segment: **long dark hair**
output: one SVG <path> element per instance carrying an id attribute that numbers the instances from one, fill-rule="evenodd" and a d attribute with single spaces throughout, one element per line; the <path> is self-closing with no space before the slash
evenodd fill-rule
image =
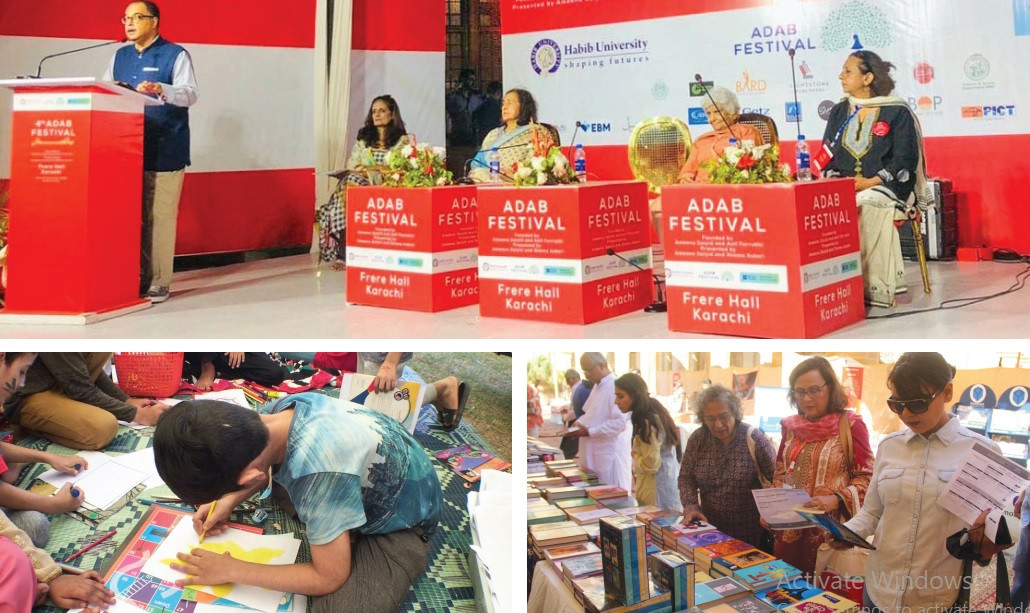
<path id="1" fill-rule="evenodd" d="M 869 87 L 874 96 L 887 96 L 895 89 L 896 83 L 889 73 L 895 67 L 892 63 L 885 61 L 877 54 L 871 51 L 861 50 L 853 52 L 851 56 L 859 60 L 859 68 L 862 74 L 873 74 L 874 79 Z"/>
<path id="2" fill-rule="evenodd" d="M 372 108 L 376 101 L 383 101 L 392 113 L 391 123 L 386 127 L 385 144 L 386 148 L 391 148 L 407 133 L 406 128 L 401 116 L 398 104 L 391 95 L 382 95 L 374 98 L 369 108 L 364 125 L 358 132 L 357 139 L 372 147 L 377 146 L 379 142 L 379 133 L 377 127 L 373 124 Z"/>
<path id="3" fill-rule="evenodd" d="M 505 95 L 510 94 L 515 94 L 519 101 L 520 108 L 518 116 L 516 120 L 517 125 L 522 126 L 529 124 L 531 122 L 537 122 L 537 108 L 535 100 L 528 90 L 515 88 L 508 91 Z"/>
<path id="4" fill-rule="evenodd" d="M 929 394 L 924 388 L 930 388 L 932 393 L 937 392 L 945 387 L 955 376 L 956 368 L 948 362 L 940 353 L 932 352 L 909 352 L 903 354 L 895 364 L 888 376 L 888 382 L 900 399 L 907 399 L 925 397 Z"/>
<path id="5" fill-rule="evenodd" d="M 631 422 L 633 426 L 634 435 L 638 436 L 646 443 L 651 443 L 651 432 L 664 431 L 666 444 L 672 443 L 678 450 L 679 444 L 679 438 L 678 429 L 667 410 L 660 402 L 650 397 L 646 383 L 638 374 L 628 373 L 618 378 L 614 383 L 616 388 L 626 393 L 632 398 L 631 411 Z"/>
<path id="6" fill-rule="evenodd" d="M 827 413 L 840 413 L 846 410 L 848 402 L 847 396 L 829 361 L 821 356 L 813 356 L 799 363 L 790 374 L 789 379 L 788 402 L 801 414 L 794 393 L 795 383 L 799 377 L 812 370 L 817 370 L 830 388 Z"/>

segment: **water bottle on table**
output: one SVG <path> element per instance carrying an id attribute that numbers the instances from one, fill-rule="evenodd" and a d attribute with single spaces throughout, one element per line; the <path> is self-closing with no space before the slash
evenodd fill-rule
<path id="1" fill-rule="evenodd" d="M 797 181 L 812 181 L 809 149 L 804 135 L 799 135 L 796 150 L 796 167 Z"/>
<path id="2" fill-rule="evenodd" d="M 574 156 L 574 167 L 576 178 L 579 183 L 584 183 L 587 181 L 586 168 L 586 155 L 582 144 L 577 144 Z"/>
<path id="3" fill-rule="evenodd" d="M 491 183 L 497 183 L 501 182 L 500 163 L 499 153 L 497 147 L 493 147 L 489 155 L 488 164 Z"/>

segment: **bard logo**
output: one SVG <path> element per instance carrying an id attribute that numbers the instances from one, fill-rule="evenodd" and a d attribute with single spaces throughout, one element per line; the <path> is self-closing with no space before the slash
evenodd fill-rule
<path id="1" fill-rule="evenodd" d="M 828 14 L 821 32 L 821 46 L 824 50 L 837 52 L 865 47 L 885 48 L 891 45 L 895 19 L 887 15 L 883 9 L 868 0 L 854 0 L 841 3 L 841 6 Z"/>
<path id="2" fill-rule="evenodd" d="M 786 123 L 800 123 L 802 119 L 802 106 L 800 102 L 797 103 L 793 102 L 786 102 L 785 107 Z"/>
<path id="3" fill-rule="evenodd" d="M 706 95 L 706 91 L 712 88 L 715 82 L 711 81 L 703 81 L 699 83 L 695 81 L 690 83 L 689 92 L 690 97 L 701 97 Z"/>
<path id="4" fill-rule="evenodd" d="M 700 107 L 691 107 L 688 111 L 688 121 L 689 125 L 708 125 L 708 119 L 704 109 Z"/>
<path id="5" fill-rule="evenodd" d="M 531 65 L 534 71 L 539 75 L 553 74 L 557 71 L 561 64 L 561 50 L 558 44 L 554 40 L 548 39 L 542 39 L 535 44 L 531 52 Z"/>
<path id="6" fill-rule="evenodd" d="M 827 121 L 833 108 L 836 104 L 831 100 L 824 100 L 819 103 L 817 111 L 819 116 L 821 120 Z"/>
<path id="7" fill-rule="evenodd" d="M 934 79 L 934 69 L 929 63 L 923 62 L 918 62 L 913 69 L 913 76 L 917 82 L 924 86 L 928 84 Z"/>
<path id="8" fill-rule="evenodd" d="M 736 82 L 736 93 L 741 94 L 760 93 L 764 92 L 768 89 L 768 85 L 766 81 L 761 79 L 753 79 L 746 68 L 743 72 L 742 79 Z"/>

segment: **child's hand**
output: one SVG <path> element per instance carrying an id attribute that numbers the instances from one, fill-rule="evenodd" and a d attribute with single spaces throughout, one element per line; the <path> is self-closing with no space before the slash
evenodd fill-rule
<path id="1" fill-rule="evenodd" d="M 66 474 L 77 475 L 80 471 L 88 468 L 88 463 L 84 458 L 77 456 L 63 456 L 52 453 L 47 462 L 51 467 Z"/>
<path id="2" fill-rule="evenodd" d="M 218 585 L 237 582 L 235 570 L 239 562 L 228 553 L 218 554 L 195 547 L 190 553 L 178 553 L 177 558 L 183 563 L 171 563 L 170 568 L 192 576 L 175 582 L 178 587 L 183 587 L 187 585 Z"/>
<path id="3" fill-rule="evenodd" d="M 92 570 L 79 575 L 63 574 L 51 581 L 49 588 L 50 599 L 61 608 L 88 608 L 92 611 L 100 611 L 115 604 L 114 592 L 106 588 L 99 573 Z"/>
<path id="4" fill-rule="evenodd" d="M 223 500 L 221 505 L 217 505 L 210 518 L 208 516 L 211 504 L 210 503 L 200 506 L 193 517 L 193 525 L 195 532 L 199 535 L 206 531 L 205 537 L 219 534 L 225 531 L 228 527 L 226 523 L 233 510 L 233 505 Z"/>
<path id="5" fill-rule="evenodd" d="M 56 513 L 72 511 L 79 508 L 84 500 L 84 490 L 67 483 L 51 498 L 52 502 L 53 510 Z M 73 488 L 78 495 L 73 495 Z"/>
<path id="6" fill-rule="evenodd" d="M 386 363 L 381 365 L 373 382 L 374 389 L 378 392 L 386 392 L 391 391 L 396 388 L 397 375 L 396 370 L 393 365 Z"/>

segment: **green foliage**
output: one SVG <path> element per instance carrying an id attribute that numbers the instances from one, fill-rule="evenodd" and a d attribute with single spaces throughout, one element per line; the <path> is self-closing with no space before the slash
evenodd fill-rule
<path id="1" fill-rule="evenodd" d="M 453 182 L 453 174 L 446 169 L 444 161 L 445 157 L 445 150 L 428 146 L 423 143 L 416 146 L 407 145 L 399 151 L 391 151 L 386 160 L 389 169 L 384 176 L 384 184 L 393 187 L 425 187 L 449 185 Z"/>
<path id="2" fill-rule="evenodd" d="M 776 144 L 747 148 L 727 147 L 722 156 L 710 159 L 702 163 L 702 167 L 707 170 L 709 177 L 708 182 L 714 184 L 757 184 L 791 182 L 790 167 L 779 164 L 779 148 Z"/>
<path id="3" fill-rule="evenodd" d="M 531 186 L 567 184 L 576 182 L 575 171 L 558 146 L 550 146 L 546 156 L 535 156 L 527 163 L 516 163 L 514 174 L 514 185 L 519 186 Z"/>
<path id="4" fill-rule="evenodd" d="M 549 356 L 545 355 L 537 355 L 528 362 L 527 367 L 527 380 L 532 385 L 540 384 L 539 389 L 553 395 L 555 392 L 553 384 L 553 368 Z"/>

